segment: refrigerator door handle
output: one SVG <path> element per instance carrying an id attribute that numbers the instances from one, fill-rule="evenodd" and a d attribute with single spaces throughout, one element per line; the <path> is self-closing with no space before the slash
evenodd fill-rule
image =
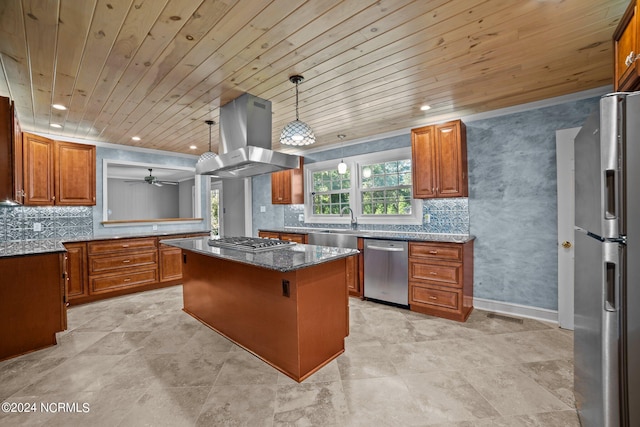
<path id="1" fill-rule="evenodd" d="M 612 262 L 605 262 L 605 289 L 604 308 L 606 311 L 613 312 L 617 310 L 617 298 L 616 300 L 618 278 L 617 277 L 617 265 Z"/>

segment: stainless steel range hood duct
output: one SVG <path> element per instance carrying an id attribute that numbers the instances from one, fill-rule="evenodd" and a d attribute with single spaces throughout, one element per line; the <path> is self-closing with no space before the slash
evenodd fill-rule
<path id="1" fill-rule="evenodd" d="M 196 174 L 209 175 L 222 178 L 242 178 L 284 170 L 298 168 L 300 164 L 300 157 L 271 150 L 272 121 L 271 102 L 246 93 L 220 108 L 219 124 L 220 128 L 220 154 L 214 158 L 205 160 L 196 165 Z"/>

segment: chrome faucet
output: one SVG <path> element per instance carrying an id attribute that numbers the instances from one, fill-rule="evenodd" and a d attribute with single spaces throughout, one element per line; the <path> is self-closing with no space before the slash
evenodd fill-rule
<path id="1" fill-rule="evenodd" d="M 351 229 L 354 229 L 354 231 L 357 227 L 357 220 L 354 216 L 353 210 L 349 207 L 347 206 L 343 208 L 342 208 L 340 212 L 340 216 L 342 217 L 344 213 L 345 210 L 349 210 L 351 217 L 350 224 L 351 222 Z"/>

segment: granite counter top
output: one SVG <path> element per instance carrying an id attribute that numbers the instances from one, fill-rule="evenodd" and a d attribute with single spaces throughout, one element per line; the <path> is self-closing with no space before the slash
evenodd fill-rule
<path id="1" fill-rule="evenodd" d="M 416 241 L 427 242 L 460 243 L 465 243 L 475 239 L 474 235 L 450 234 L 440 234 L 413 232 L 370 230 L 331 229 L 323 228 L 287 227 L 283 228 L 261 228 L 260 231 L 284 233 L 300 233 L 305 234 L 312 233 L 316 233 L 328 231 L 333 233 L 337 233 L 341 231 L 364 238 L 388 240 Z"/>
<path id="2" fill-rule="evenodd" d="M 48 239 L 17 241 L 8 241 L 0 242 L 0 257 L 6 257 L 26 255 L 56 252 L 65 252 L 64 243 L 79 242 L 85 242 L 105 240 L 132 238 L 156 237 L 169 239 L 173 236 L 188 234 L 194 234 L 205 233 L 209 234 L 208 230 L 194 231 L 164 232 L 128 234 L 105 236 L 81 236 L 70 238 Z"/>
<path id="3" fill-rule="evenodd" d="M 4 242 L 0 242 L 0 257 L 8 257 L 40 254 L 60 252 L 65 252 L 66 250 L 61 240 L 57 239 L 44 239 L 40 240 L 36 240 Z"/>
<path id="4" fill-rule="evenodd" d="M 231 249 L 209 246 L 207 237 L 200 238 L 189 238 L 165 240 L 164 244 L 214 257 L 283 272 L 292 271 L 351 256 L 359 252 L 354 249 L 339 248 L 302 244 L 297 244 L 261 252 L 248 252 Z"/>

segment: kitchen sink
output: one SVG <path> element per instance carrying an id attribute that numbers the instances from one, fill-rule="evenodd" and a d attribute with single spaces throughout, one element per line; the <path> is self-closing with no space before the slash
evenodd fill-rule
<path id="1" fill-rule="evenodd" d="M 314 245 L 357 249 L 357 241 L 358 239 L 357 234 L 361 234 L 355 230 L 323 230 L 321 231 L 316 231 L 308 233 L 308 243 Z"/>

